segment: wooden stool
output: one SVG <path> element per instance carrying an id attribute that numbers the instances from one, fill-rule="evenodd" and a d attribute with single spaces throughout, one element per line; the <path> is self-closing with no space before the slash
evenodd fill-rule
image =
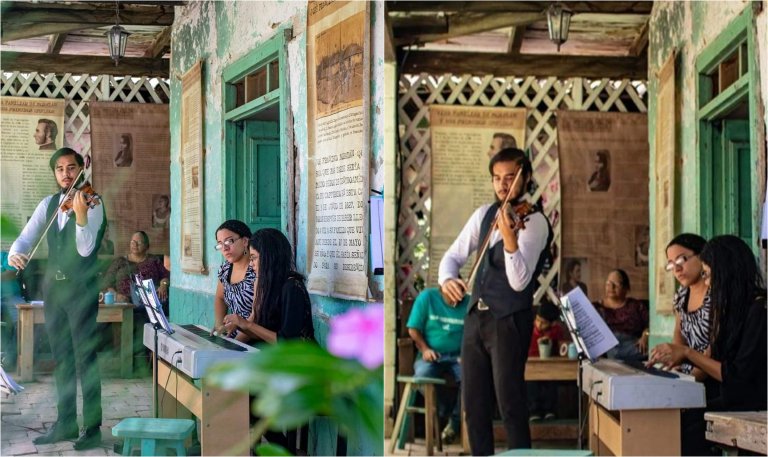
<path id="1" fill-rule="evenodd" d="M 437 440 L 437 450 L 443 452 L 436 405 L 435 386 L 446 384 L 445 379 L 418 377 L 397 376 L 397 381 L 405 384 L 403 395 L 394 425 L 389 447 L 389 454 L 394 454 L 395 446 L 397 444 L 398 449 L 403 449 L 406 441 L 406 433 L 408 429 L 410 414 L 419 412 L 425 415 L 425 425 L 426 455 L 433 455 L 434 440 Z M 423 387 L 425 408 L 414 407 L 416 395 L 418 389 L 414 389 L 414 385 Z"/>
<path id="2" fill-rule="evenodd" d="M 113 436 L 125 438 L 122 455 L 127 456 L 131 455 L 133 445 L 140 444 L 142 456 L 153 456 L 170 455 L 165 452 L 172 448 L 178 456 L 186 456 L 186 450 L 183 443 L 191 434 L 195 427 L 195 421 L 188 419 L 125 418 L 112 429 Z"/>
<path id="3" fill-rule="evenodd" d="M 513 449 L 494 455 L 503 456 L 551 456 L 555 457 L 576 456 L 593 456 L 592 452 L 588 450 L 574 450 L 568 449 L 564 450 L 560 449 L 556 450 L 550 449 Z"/>

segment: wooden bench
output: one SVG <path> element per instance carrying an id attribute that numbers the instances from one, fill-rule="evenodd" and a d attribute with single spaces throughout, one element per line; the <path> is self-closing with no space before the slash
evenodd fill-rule
<path id="1" fill-rule="evenodd" d="M 768 454 L 768 448 L 766 441 L 767 429 L 766 425 L 768 415 L 768 411 L 755 411 L 753 412 L 706 412 L 704 417 L 706 421 L 706 439 L 719 444 L 724 450 L 724 455 L 738 455 L 738 449 L 751 451 L 763 455 Z"/>

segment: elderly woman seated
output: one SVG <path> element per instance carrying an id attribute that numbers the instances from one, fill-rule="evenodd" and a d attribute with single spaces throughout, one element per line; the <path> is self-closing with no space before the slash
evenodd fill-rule
<path id="1" fill-rule="evenodd" d="M 165 312 L 168 313 L 168 303 L 169 271 L 165 268 L 163 255 L 148 254 L 150 244 L 148 235 L 143 231 L 136 231 L 131 237 L 128 254 L 115 258 L 102 279 L 102 290 L 116 293 L 116 302 L 131 302 L 135 305 L 134 312 L 134 356 L 142 357 L 147 355 L 142 343 L 144 323 L 148 322 L 147 314 L 138 296 L 134 291 L 132 276 L 138 273 L 145 279 L 152 279 Z M 137 362 L 137 368 L 141 368 L 141 364 Z M 143 369 L 149 366 L 145 363 Z"/>
<path id="2" fill-rule="evenodd" d="M 649 318 L 647 305 L 644 301 L 627 296 L 630 289 L 630 282 L 627 273 L 621 269 L 610 271 L 605 284 L 604 298 L 594 303 L 596 308 L 618 340 L 620 344 L 607 353 L 607 357 L 625 360 L 642 360 L 646 357 L 648 346 L 648 324 Z"/>

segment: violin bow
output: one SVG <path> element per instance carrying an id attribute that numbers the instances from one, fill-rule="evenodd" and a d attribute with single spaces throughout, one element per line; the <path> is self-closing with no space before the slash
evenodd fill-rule
<path id="1" fill-rule="evenodd" d="M 471 291 L 481 262 L 488 248 L 493 231 L 497 228 L 499 219 L 501 218 L 501 213 L 509 201 L 513 191 L 522 173 L 522 167 L 520 167 L 516 176 L 506 195 L 504 200 L 499 209 L 482 243 L 480 248 L 477 252 L 477 256 L 470 273 L 469 279 L 467 283 L 468 290 L 464 293 Z"/>
<path id="2" fill-rule="evenodd" d="M 53 223 L 58 217 L 58 207 L 48 222 L 43 232 L 39 237 L 37 242 L 33 248 L 27 255 L 27 262 L 32 259 L 36 251 L 39 247 L 43 239 L 46 235 Z M 71 197 L 72 192 L 76 189 L 76 185 L 81 177 L 82 177 L 85 171 L 83 167 L 67 191 L 64 198 L 58 206 L 59 207 Z M 23 270 L 17 270 L 17 277 L 21 272 Z"/>

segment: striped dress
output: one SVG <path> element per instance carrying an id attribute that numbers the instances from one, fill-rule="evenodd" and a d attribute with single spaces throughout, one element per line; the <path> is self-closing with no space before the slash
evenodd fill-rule
<path id="1" fill-rule="evenodd" d="M 692 312 L 688 312 L 689 288 L 685 287 L 680 287 L 674 297 L 674 310 L 680 317 L 680 328 L 683 339 L 687 345 L 698 352 L 703 353 L 709 345 L 711 298 L 709 291 L 705 295 L 702 306 L 698 309 Z M 679 369 L 684 373 L 690 374 L 693 368 L 691 364 L 687 363 L 683 363 Z"/>
<path id="2" fill-rule="evenodd" d="M 232 264 L 225 261 L 220 267 L 218 273 L 218 278 L 222 285 L 224 296 L 224 301 L 227 307 L 227 314 L 237 314 L 246 319 L 250 316 L 253 304 L 254 286 L 256 275 L 249 264 L 243 280 L 236 283 L 231 283 Z M 231 336 L 236 336 L 236 333 Z"/>

